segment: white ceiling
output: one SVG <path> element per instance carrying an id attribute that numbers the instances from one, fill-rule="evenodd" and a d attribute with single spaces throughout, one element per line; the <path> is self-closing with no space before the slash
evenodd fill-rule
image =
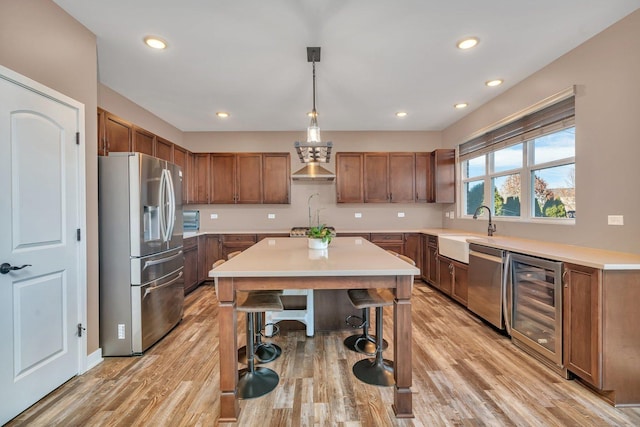
<path id="1" fill-rule="evenodd" d="M 235 0 L 53 0 L 97 36 L 99 81 L 183 131 L 254 131 L 305 130 L 312 105 L 312 66 L 306 59 L 306 46 L 321 46 L 321 61 L 316 64 L 319 123 L 321 130 L 441 130 L 640 7 L 640 0 Z M 162 36 L 170 45 L 163 51 L 152 51 L 141 42 L 146 35 Z M 469 51 L 459 51 L 454 44 L 464 36 L 477 36 L 481 44 Z M 483 82 L 500 77 L 506 82 L 497 88 L 487 88 Z M 214 117 L 216 111 L 230 111 L 231 117 L 225 120 Z M 470 105 L 466 110 L 455 110 L 452 104 L 464 101 Z M 399 120 L 394 113 L 402 109 L 408 116 Z"/>

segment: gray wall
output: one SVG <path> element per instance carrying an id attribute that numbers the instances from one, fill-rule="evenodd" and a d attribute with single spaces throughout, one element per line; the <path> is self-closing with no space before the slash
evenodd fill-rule
<path id="1" fill-rule="evenodd" d="M 637 186 L 640 179 L 638 164 L 640 155 L 640 10 L 630 15 L 529 77 L 512 88 L 443 131 L 443 143 L 448 147 L 455 147 L 471 134 L 562 90 L 573 85 L 577 85 L 576 106 L 576 193 L 577 216 L 575 225 L 559 225 L 521 224 L 505 221 L 497 222 L 498 234 L 551 241 L 626 252 L 640 253 L 640 198 Z M 481 232 L 486 231 L 486 222 L 467 219 L 444 219 L 445 226 Z M 624 226 L 607 226 L 607 215 L 624 215 Z"/>
<path id="2" fill-rule="evenodd" d="M 91 353 L 98 349 L 98 273 L 97 176 L 97 120 L 95 112 L 97 107 L 97 61 L 95 36 L 50 0 L 1 0 L 0 5 L 0 64 L 83 103 L 85 107 L 86 174 L 87 198 L 86 206 L 87 220 L 86 238 L 87 242 L 87 307 L 88 323 L 87 328 L 88 346 L 87 351 Z"/>

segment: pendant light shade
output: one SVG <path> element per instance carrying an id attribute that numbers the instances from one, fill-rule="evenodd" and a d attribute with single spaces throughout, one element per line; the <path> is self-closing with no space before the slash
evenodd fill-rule
<path id="1" fill-rule="evenodd" d="M 324 163 L 329 163 L 332 145 L 331 142 L 322 143 L 320 134 L 320 130 L 317 119 L 316 100 L 316 79 L 315 66 L 316 62 L 320 62 L 320 47 L 307 47 L 307 58 L 308 62 L 312 62 L 313 94 L 313 107 L 310 115 L 311 117 L 309 125 L 307 129 L 307 139 L 306 143 L 299 142 L 295 142 L 294 145 L 302 163 L 313 163 L 317 162 Z"/>

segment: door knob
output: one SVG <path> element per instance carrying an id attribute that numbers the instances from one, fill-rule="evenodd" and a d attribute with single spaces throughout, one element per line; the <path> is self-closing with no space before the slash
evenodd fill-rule
<path id="1" fill-rule="evenodd" d="M 19 267 L 17 266 L 12 266 L 8 263 L 4 263 L 0 265 L 0 274 L 6 274 L 14 270 L 19 270 L 32 265 L 26 264 Z"/>

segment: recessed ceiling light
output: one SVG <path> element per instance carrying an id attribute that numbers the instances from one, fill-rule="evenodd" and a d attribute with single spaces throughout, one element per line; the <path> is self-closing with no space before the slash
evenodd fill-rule
<path id="1" fill-rule="evenodd" d="M 485 83 L 486 86 L 493 87 L 501 85 L 503 82 L 503 80 L 501 79 L 493 79 L 495 80 L 490 80 L 486 82 Z"/>
<path id="2" fill-rule="evenodd" d="M 457 47 L 464 50 L 469 49 L 474 47 L 479 43 L 479 39 L 475 37 L 469 37 L 471 38 L 466 38 L 462 40 L 461 40 L 457 43 Z"/>
<path id="3" fill-rule="evenodd" d="M 405 117 L 407 116 L 407 112 L 401 111 L 399 111 L 395 113 L 396 116 L 400 118 Z"/>
<path id="4" fill-rule="evenodd" d="M 227 112 L 219 111 L 221 112 L 216 112 L 216 116 L 220 118 L 227 118 L 231 115 Z"/>
<path id="5" fill-rule="evenodd" d="M 145 44 L 150 47 L 156 49 L 161 50 L 166 48 L 167 46 L 167 42 L 162 39 L 158 37 L 154 36 L 148 36 L 144 38 L 144 40 Z"/>
<path id="6" fill-rule="evenodd" d="M 465 102 L 461 103 L 458 103 L 454 105 L 454 108 L 458 109 L 462 109 L 467 107 L 468 105 L 468 103 L 464 103 Z"/>

